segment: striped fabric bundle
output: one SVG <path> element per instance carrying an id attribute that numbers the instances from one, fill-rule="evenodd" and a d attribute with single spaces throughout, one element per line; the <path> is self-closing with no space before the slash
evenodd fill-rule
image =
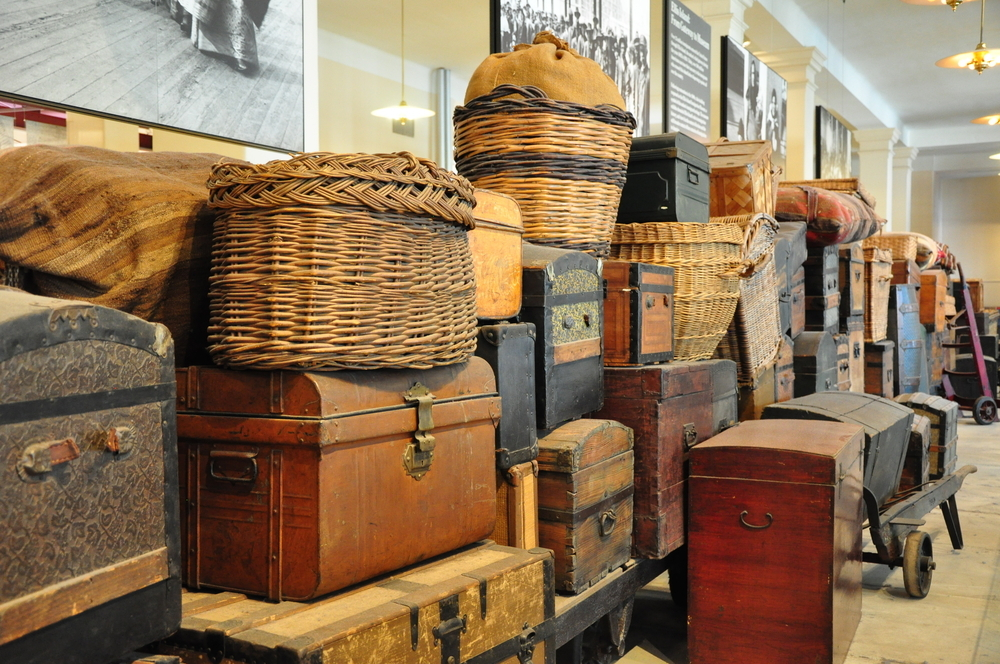
<path id="1" fill-rule="evenodd" d="M 45 296 L 83 300 L 121 310 L 167 326 L 174 337 L 178 365 L 207 361 L 205 331 L 207 324 L 207 285 L 214 215 L 208 207 L 206 181 L 212 166 L 222 158 L 215 154 L 123 153 L 88 147 L 55 147 L 38 145 L 0 151 L 0 260 L 29 272 L 26 288 Z"/>

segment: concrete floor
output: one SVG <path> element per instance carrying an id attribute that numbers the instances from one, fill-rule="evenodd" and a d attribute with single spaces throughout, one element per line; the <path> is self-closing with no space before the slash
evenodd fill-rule
<path id="1" fill-rule="evenodd" d="M 979 472 L 968 477 L 957 499 L 966 548 L 954 552 L 939 508 L 925 516 L 926 524 L 920 528 L 932 537 L 937 566 L 927 598 L 911 599 L 904 590 L 901 569 L 890 570 L 884 565 L 864 564 L 862 618 L 845 664 L 1000 664 L 1000 422 L 981 428 L 969 417 L 959 421 L 959 467 L 972 463 Z M 686 620 L 670 599 L 665 575 L 652 583 L 638 595 L 626 654 L 620 661 L 631 664 L 688 664 L 685 636 Z M 865 550 L 875 551 L 866 535 Z"/>

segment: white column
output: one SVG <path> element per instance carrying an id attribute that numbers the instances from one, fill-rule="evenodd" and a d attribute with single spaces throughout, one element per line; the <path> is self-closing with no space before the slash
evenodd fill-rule
<path id="1" fill-rule="evenodd" d="M 894 219 L 894 228 L 898 231 L 912 231 L 911 213 L 912 207 L 911 199 L 912 193 L 912 182 L 913 164 L 918 152 L 918 148 L 901 146 L 895 149 L 893 160 L 893 203 L 892 207 Z"/>
<path id="2" fill-rule="evenodd" d="M 744 20 L 744 12 L 753 5 L 754 0 L 705 0 L 701 5 L 702 17 L 710 24 L 712 32 L 711 69 L 711 119 L 710 130 L 712 139 L 718 139 L 721 135 L 721 105 L 724 93 L 721 89 L 721 71 L 722 37 L 727 36 L 742 44 L 747 26 Z"/>
<path id="3" fill-rule="evenodd" d="M 894 229 L 892 214 L 893 199 L 892 195 L 894 147 L 900 135 L 895 127 L 861 130 L 857 130 L 852 134 L 859 145 L 859 179 L 877 200 L 876 212 L 888 221 L 883 230 L 889 231 Z"/>
<path id="4" fill-rule="evenodd" d="M 784 180 L 812 179 L 815 175 L 815 158 L 816 76 L 822 68 L 826 58 L 815 46 L 780 50 L 757 55 L 761 60 L 788 82 L 786 115 L 787 137 L 787 151 Z"/>

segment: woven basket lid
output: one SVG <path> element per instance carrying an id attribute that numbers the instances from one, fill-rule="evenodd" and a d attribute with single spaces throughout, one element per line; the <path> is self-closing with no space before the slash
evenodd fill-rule
<path id="1" fill-rule="evenodd" d="M 299 154 L 287 160 L 276 160 L 263 164 L 220 162 L 215 165 L 207 182 L 210 207 L 223 211 L 232 211 L 282 207 L 339 205 L 369 208 L 376 211 L 428 216 L 454 222 L 471 229 L 475 226 L 472 212 L 475 202 L 473 185 L 465 178 L 445 170 L 430 160 L 419 158 L 408 152 L 380 154 L 315 152 Z"/>

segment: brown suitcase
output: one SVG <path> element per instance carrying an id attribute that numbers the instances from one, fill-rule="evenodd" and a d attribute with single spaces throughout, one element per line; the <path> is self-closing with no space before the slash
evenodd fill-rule
<path id="1" fill-rule="evenodd" d="M 547 662 L 554 658 L 554 642 L 543 626 L 555 615 L 552 552 L 540 549 L 526 551 L 485 542 L 310 603 L 258 601 L 236 593 L 186 593 L 181 629 L 166 642 L 154 646 L 160 653 L 180 655 L 187 664 L 250 662 L 254 664 L 437 664 Z"/>
<path id="2" fill-rule="evenodd" d="M 841 317 L 845 318 L 864 315 L 865 305 L 865 274 L 863 250 L 860 241 L 846 245 L 841 245 L 839 251 L 839 282 L 841 298 L 840 303 Z"/>
<path id="3" fill-rule="evenodd" d="M 525 549 L 537 548 L 539 542 L 538 509 L 538 467 L 537 460 L 513 466 L 506 471 L 497 470 L 497 514 L 496 525 L 489 539 L 501 545 Z"/>
<path id="4" fill-rule="evenodd" d="M 555 583 L 557 591 L 578 594 L 630 559 L 633 512 L 633 438 L 631 429 L 620 423 L 608 420 L 582 419 L 561 425 L 539 440 L 539 538 L 541 547 L 554 550 L 555 556 Z"/>
<path id="5" fill-rule="evenodd" d="M 793 339 L 799 336 L 805 329 L 806 320 L 805 303 L 805 272 L 804 267 L 799 269 L 794 273 L 790 291 L 791 293 L 791 318 L 790 335 Z"/>
<path id="6" fill-rule="evenodd" d="M 849 355 L 848 359 L 850 382 L 850 391 L 861 393 L 865 392 L 865 356 L 864 323 L 863 316 L 853 316 L 844 320 L 843 328 L 848 336 L 849 348 Z"/>
<path id="7" fill-rule="evenodd" d="M 745 423 L 693 448 L 690 463 L 688 646 L 691 664 L 837 664 L 845 659 L 861 615 L 863 501 L 862 497 L 864 432 L 860 425 L 817 421 L 763 420 Z"/>
<path id="8" fill-rule="evenodd" d="M 178 370 L 178 427 L 180 454 L 183 578 L 190 588 L 219 588 L 280 599 L 307 600 L 485 538 L 494 529 L 496 492 L 495 427 L 501 412 L 492 371 L 486 361 L 475 356 L 467 363 L 422 371 L 256 372 L 197 367 Z"/>
<path id="9" fill-rule="evenodd" d="M 865 344 L 865 392 L 871 394 L 891 399 L 894 395 L 894 367 L 895 345 L 890 339 L 877 342 Z"/>
<path id="10" fill-rule="evenodd" d="M 943 332 L 946 324 L 945 309 L 945 302 L 947 295 L 947 273 L 943 270 L 926 270 L 920 273 L 921 282 L 919 291 L 920 305 L 920 322 L 926 326 L 930 332 Z"/>
<path id="11" fill-rule="evenodd" d="M 898 493 L 923 486 L 929 481 L 930 461 L 931 425 L 930 420 L 922 415 L 915 415 L 913 421 L 906 455 L 902 469 Z"/>
<path id="12" fill-rule="evenodd" d="M 891 284 L 896 285 L 913 285 L 919 288 L 921 284 L 921 273 L 915 261 L 907 259 L 908 260 L 893 260 L 892 269 L 892 277 Z"/>
<path id="13" fill-rule="evenodd" d="M 728 368 L 735 386 L 735 365 L 731 360 L 681 362 L 638 368 L 612 368 L 605 371 L 605 407 L 591 416 L 614 419 L 634 431 L 635 474 L 633 554 L 644 558 L 661 558 L 684 544 L 684 502 L 687 450 L 695 444 L 711 437 L 714 433 L 713 370 Z"/>
<path id="14" fill-rule="evenodd" d="M 524 230 L 519 207 L 516 201 L 509 196 L 484 189 L 475 189 L 476 205 L 473 212 L 476 227 L 468 233 L 468 238 L 476 281 L 476 314 L 479 319 L 502 320 L 515 317 L 520 310 L 522 297 L 522 238 Z"/>
<path id="15" fill-rule="evenodd" d="M 790 337 L 784 337 L 776 360 L 775 373 L 775 403 L 781 403 L 794 398 L 794 383 L 795 379 L 794 362 L 794 343 Z"/>
<path id="16" fill-rule="evenodd" d="M 604 362 L 606 366 L 634 366 L 673 360 L 673 316 L 674 268 L 644 263 L 620 261 L 604 261 L 603 274 L 606 284 L 604 308 Z"/>

